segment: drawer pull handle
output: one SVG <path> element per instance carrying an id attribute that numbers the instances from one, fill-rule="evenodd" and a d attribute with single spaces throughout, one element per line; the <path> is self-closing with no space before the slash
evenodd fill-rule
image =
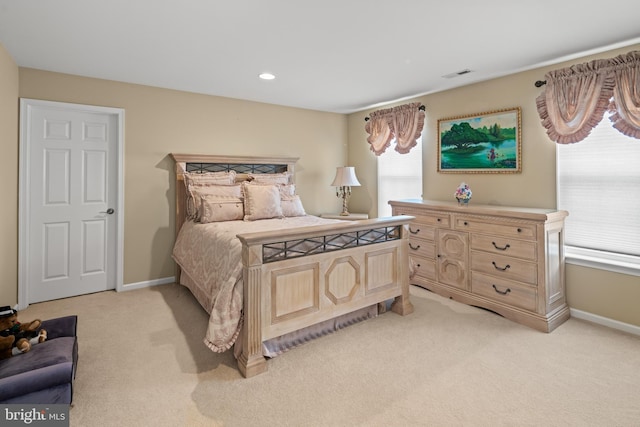
<path id="1" fill-rule="evenodd" d="M 522 232 L 522 229 L 521 228 L 517 228 L 517 232 L 520 233 Z"/>
<path id="2" fill-rule="evenodd" d="M 510 268 L 510 265 L 508 264 L 503 268 L 497 266 L 495 262 L 492 261 L 492 263 L 495 269 L 503 271 L 505 271 Z"/>
<path id="3" fill-rule="evenodd" d="M 441 222 L 441 219 L 439 218 L 437 218 L 437 222 Z"/>
<path id="4" fill-rule="evenodd" d="M 414 231 L 410 228 L 412 227 L 409 227 L 409 230 L 411 234 L 415 234 L 414 235 L 419 233 L 420 231 L 420 229 L 419 228 Z"/>
<path id="5" fill-rule="evenodd" d="M 512 289 L 508 288 L 504 291 L 499 291 L 495 284 L 494 284 L 492 285 L 495 291 L 499 294 L 503 295 L 507 295 L 511 290 Z"/>
<path id="6" fill-rule="evenodd" d="M 463 223 L 466 227 L 468 224 L 468 222 L 464 221 Z"/>
<path id="7" fill-rule="evenodd" d="M 409 242 L 409 247 L 413 250 L 418 250 L 420 247 L 420 245 L 415 246 L 415 247 L 410 243 Z"/>
<path id="8" fill-rule="evenodd" d="M 495 242 L 492 242 L 492 243 L 494 247 L 495 248 L 499 250 L 503 250 L 501 251 L 507 250 L 507 249 L 511 247 L 509 246 L 511 245 L 507 244 L 503 247 L 501 247 L 497 246 Z"/>

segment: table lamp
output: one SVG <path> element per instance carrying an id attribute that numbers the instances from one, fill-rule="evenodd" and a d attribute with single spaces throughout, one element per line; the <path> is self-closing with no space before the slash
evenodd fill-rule
<path id="1" fill-rule="evenodd" d="M 349 216 L 348 207 L 348 200 L 351 195 L 351 187 L 361 185 L 356 176 L 354 167 L 348 166 L 336 167 L 336 175 L 331 185 L 336 187 L 336 196 L 343 199 L 343 207 L 340 216 Z"/>

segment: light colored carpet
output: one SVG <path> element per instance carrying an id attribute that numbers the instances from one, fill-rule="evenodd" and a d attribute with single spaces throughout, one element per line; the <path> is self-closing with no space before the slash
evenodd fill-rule
<path id="1" fill-rule="evenodd" d="M 306 344 L 269 361 L 267 373 L 250 379 L 241 378 L 231 353 L 214 354 L 202 342 L 208 317 L 185 287 L 173 284 L 122 293 L 106 292 L 35 304 L 20 313 L 21 321 L 75 314 L 79 315 L 79 362 L 70 417 L 72 426 L 464 426 L 640 426 L 640 337 L 572 318 L 550 334 L 529 329 L 485 310 L 465 306 L 413 286 L 411 290 L 415 313 L 404 317 L 390 312 Z"/>

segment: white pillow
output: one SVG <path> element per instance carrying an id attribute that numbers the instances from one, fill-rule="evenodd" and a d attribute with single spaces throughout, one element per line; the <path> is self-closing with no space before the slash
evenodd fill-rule
<path id="1" fill-rule="evenodd" d="M 296 188 L 294 184 L 286 184 L 288 185 L 276 184 L 280 194 L 282 211 L 283 211 L 283 216 L 287 217 L 298 216 L 305 216 L 306 214 L 300 198 L 296 193 Z M 245 185 L 258 186 L 273 186 L 273 184 L 269 184 L 253 181 L 248 181 Z"/>
<path id="2" fill-rule="evenodd" d="M 248 183 L 243 183 L 242 187 L 244 199 L 244 220 L 249 221 L 272 218 L 282 218 L 283 214 L 281 204 L 280 192 L 277 186 L 273 185 L 252 185 Z"/>
<path id="3" fill-rule="evenodd" d="M 280 184 L 282 185 L 291 184 L 291 180 L 292 174 L 289 172 L 285 172 L 281 173 L 269 174 L 248 173 L 249 180 L 259 183 L 272 184 Z"/>
<path id="4" fill-rule="evenodd" d="M 186 173 L 184 175 L 184 181 L 187 195 L 186 206 L 186 213 L 187 219 L 197 219 L 198 213 L 198 209 L 200 202 L 199 197 L 195 196 L 192 191 L 194 188 L 205 187 L 216 185 L 230 185 L 235 183 L 236 175 L 236 171 L 220 171 L 222 172 Z"/>
<path id="5" fill-rule="evenodd" d="M 190 185 L 218 185 L 231 184 L 235 183 L 236 172 L 234 171 L 222 172 L 210 172 L 196 173 L 192 172 L 184 174 L 184 180 L 187 187 Z"/>
<path id="6" fill-rule="evenodd" d="M 278 186 L 281 194 L 281 198 L 285 198 L 289 196 L 295 196 L 296 194 L 296 189 L 294 184 L 289 184 L 287 185 L 280 185 Z"/>
<path id="7" fill-rule="evenodd" d="M 188 190 L 189 197 L 187 201 L 187 212 L 188 218 L 199 222 L 199 216 L 202 196 L 209 195 L 226 198 L 229 197 L 240 199 L 242 199 L 242 190 L 240 184 L 235 184 L 231 185 L 217 185 L 199 186 L 191 185 Z"/>
<path id="8" fill-rule="evenodd" d="M 304 216 L 307 215 L 305 211 L 300 198 L 297 194 L 293 196 L 288 196 L 281 198 L 281 205 L 284 217 Z"/>
<path id="9" fill-rule="evenodd" d="M 260 185 L 265 186 L 276 185 L 281 194 L 281 198 L 283 198 L 296 195 L 296 189 L 294 184 L 275 184 L 257 181 L 253 180 L 254 181 L 246 181 L 246 185 Z"/>
<path id="10" fill-rule="evenodd" d="M 242 198 L 220 196 L 212 194 L 205 194 L 200 197 L 201 200 L 199 214 L 199 222 L 204 223 L 238 220 L 242 220 L 244 215 L 243 202 Z"/>

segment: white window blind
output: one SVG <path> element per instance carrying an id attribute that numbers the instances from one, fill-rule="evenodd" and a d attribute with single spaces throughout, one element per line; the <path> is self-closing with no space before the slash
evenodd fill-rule
<path id="1" fill-rule="evenodd" d="M 394 200 L 410 198 L 422 198 L 422 141 L 420 137 L 416 146 L 411 149 L 409 153 L 404 154 L 400 154 L 393 149 L 393 144 L 384 153 L 377 157 L 378 191 L 378 217 L 390 216 L 392 213 L 391 207 L 388 203 L 389 200 Z"/>
<path id="2" fill-rule="evenodd" d="M 569 215 L 566 220 L 565 237 L 568 258 L 572 253 L 606 264 L 625 264 L 640 271 L 640 140 L 628 137 L 613 128 L 607 116 L 601 122 L 584 141 L 573 144 L 557 145 L 558 208 L 569 211 Z"/>

